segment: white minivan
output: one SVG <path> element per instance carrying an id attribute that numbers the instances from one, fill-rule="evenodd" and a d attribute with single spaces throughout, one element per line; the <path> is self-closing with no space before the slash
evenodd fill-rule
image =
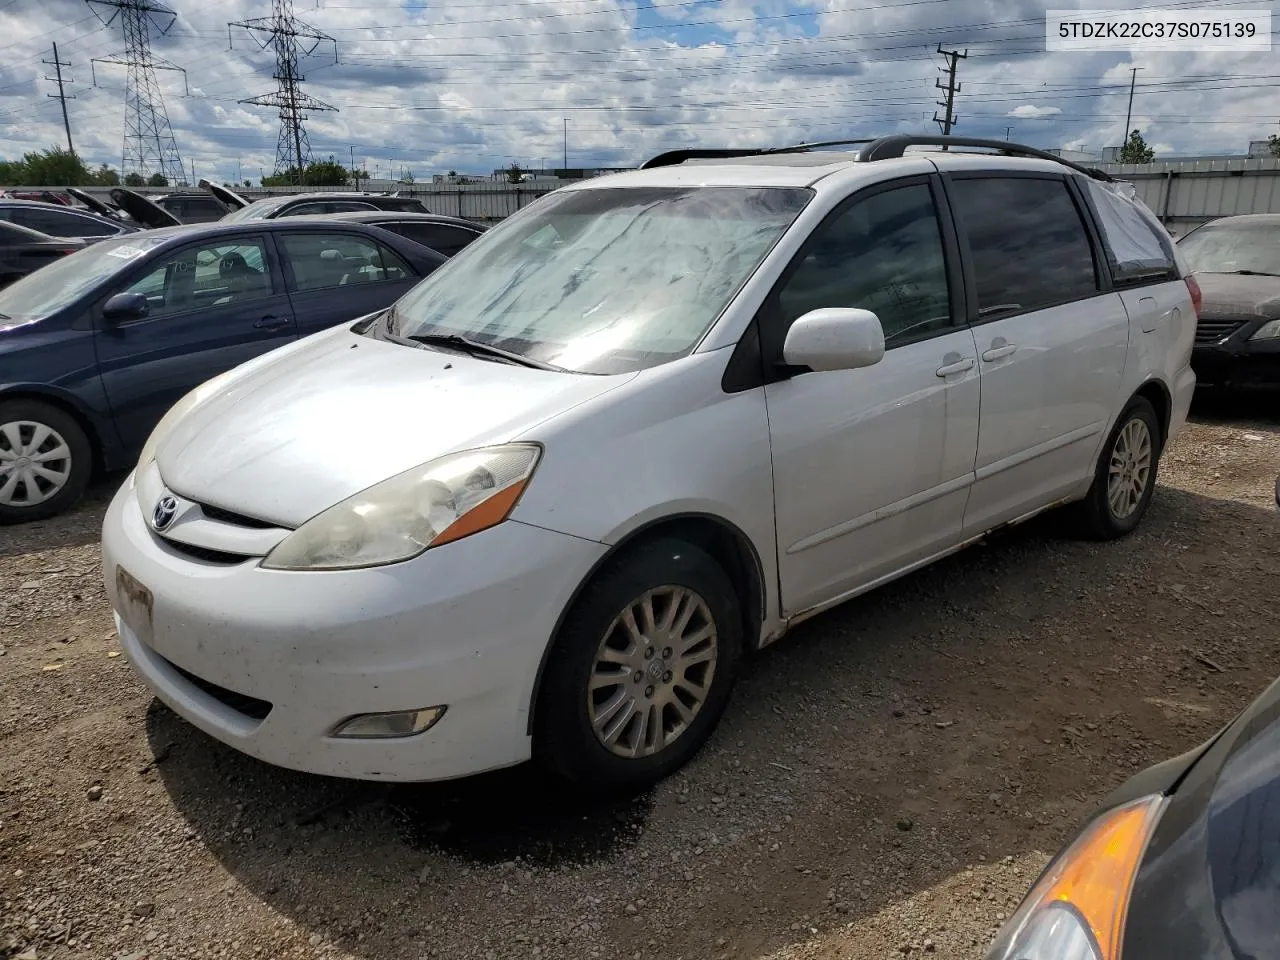
<path id="1" fill-rule="evenodd" d="M 327 331 L 246 363 L 189 394 L 162 421 L 104 519 L 104 574 L 128 660 L 161 700 L 206 733 L 269 763 L 341 777 L 406 781 L 459 777 L 536 758 L 585 787 L 638 788 L 680 767 L 708 737 L 725 708 L 742 655 L 777 640 L 798 622 L 1047 508 L 1072 502 L 1081 530 L 1103 539 L 1129 533 L 1149 507 L 1161 452 L 1183 425 L 1195 382 L 1189 366 L 1199 295 L 1166 232 L 1121 183 L 1025 147 L 955 138 L 889 137 L 834 151 L 827 144 L 773 151 L 690 151 L 661 156 L 638 171 L 585 181 L 549 194 L 478 239 L 385 312 Z"/>

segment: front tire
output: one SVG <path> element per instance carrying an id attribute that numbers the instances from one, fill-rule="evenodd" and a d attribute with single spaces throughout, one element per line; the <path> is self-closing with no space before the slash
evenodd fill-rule
<path id="1" fill-rule="evenodd" d="M 1092 486 L 1080 505 L 1079 514 L 1090 537 L 1097 540 L 1110 540 L 1126 535 L 1137 527 L 1147 510 L 1155 489 L 1159 458 L 1162 451 L 1161 427 L 1153 406 L 1144 397 L 1134 397 L 1121 414 L 1099 457 Z"/>
<path id="2" fill-rule="evenodd" d="M 742 616 L 733 584 L 720 566 L 705 551 L 681 540 L 664 538 L 640 545 L 605 567 L 582 591 L 554 640 L 538 703 L 534 750 L 538 760 L 580 787 L 601 792 L 636 791 L 663 779 L 691 759 L 710 735 L 728 703 L 742 649 Z"/>
<path id="3" fill-rule="evenodd" d="M 66 510 L 81 497 L 92 473 L 92 454 L 88 439 L 77 421 L 61 409 L 37 400 L 20 399 L 0 403 L 0 524 L 14 524 L 48 518 Z"/>

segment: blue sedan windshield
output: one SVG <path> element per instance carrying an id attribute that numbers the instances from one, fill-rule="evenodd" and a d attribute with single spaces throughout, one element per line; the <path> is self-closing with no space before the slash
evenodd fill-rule
<path id="1" fill-rule="evenodd" d="M 53 262 L 0 290 L 0 326 L 11 325 L 12 321 L 25 321 L 49 316 L 116 274 L 168 238 L 134 234 L 124 238 L 104 241 Z"/>

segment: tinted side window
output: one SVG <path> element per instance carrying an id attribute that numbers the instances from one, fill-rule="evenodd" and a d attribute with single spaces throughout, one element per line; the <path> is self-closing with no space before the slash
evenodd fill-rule
<path id="1" fill-rule="evenodd" d="M 150 317 L 160 317 L 193 310 L 266 298 L 274 293 L 262 239 L 252 238 L 191 246 L 165 257 L 122 292 L 141 293 L 148 298 Z"/>
<path id="2" fill-rule="evenodd" d="M 410 239 L 427 246 L 446 256 L 453 256 L 476 238 L 478 234 L 460 227 L 442 224 L 407 221 L 382 225 L 386 228 L 390 229 Z"/>
<path id="3" fill-rule="evenodd" d="M 856 202 L 841 214 L 819 226 L 800 254 L 800 263 L 778 294 L 784 327 L 811 310 L 827 307 L 864 308 L 880 317 L 888 347 L 951 327 L 952 320 L 942 235 L 930 188 L 924 183 L 888 190 Z"/>
<path id="4" fill-rule="evenodd" d="M 1092 296 L 1099 290 L 1087 229 L 1064 181 L 1057 179 L 1013 178 L 954 179 L 949 187 L 953 206 L 962 233 L 966 235 L 975 273 L 980 317 L 987 318 L 1026 311 Z"/>
<path id="5" fill-rule="evenodd" d="M 351 284 L 400 280 L 414 277 L 413 271 L 393 251 L 363 236 L 336 234 L 301 233 L 279 235 L 286 255 L 292 267 L 296 289 L 300 291 L 329 288 Z"/>
<path id="6" fill-rule="evenodd" d="M 1112 274 L 1117 282 L 1137 283 L 1146 280 L 1178 279 L 1170 244 L 1139 200 L 1130 200 L 1118 195 L 1101 183 L 1091 180 L 1084 181 L 1098 217 Z"/>
<path id="7" fill-rule="evenodd" d="M 9 219 L 18 224 L 55 237 L 97 237 L 113 235 L 118 232 L 115 228 L 86 217 L 51 209 L 47 210 L 36 208 L 14 208 Z"/>
<path id="8" fill-rule="evenodd" d="M 327 208 L 327 204 L 323 202 L 318 201 L 303 203 L 288 207 L 278 215 L 282 217 L 293 216 L 312 216 L 330 212 Z"/>

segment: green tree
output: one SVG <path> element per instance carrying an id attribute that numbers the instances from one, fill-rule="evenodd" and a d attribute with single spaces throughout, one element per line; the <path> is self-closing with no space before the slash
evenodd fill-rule
<path id="1" fill-rule="evenodd" d="M 54 147 L 43 151 L 26 153 L 21 161 L 22 171 L 22 185 L 31 186 L 77 186 L 89 184 L 92 179 L 92 175 L 78 155 L 59 147 Z"/>
<path id="2" fill-rule="evenodd" d="M 248 189 L 252 185 L 250 180 L 246 179 L 245 181 L 244 179 L 243 186 Z"/>
<path id="3" fill-rule="evenodd" d="M 507 180 L 511 183 L 520 183 L 523 178 L 523 173 L 518 163 L 514 163 L 506 171 Z"/>
<path id="4" fill-rule="evenodd" d="M 147 186 L 154 187 L 167 187 L 169 183 L 166 177 L 159 173 L 157 173 L 150 176 L 147 181 Z"/>
<path id="5" fill-rule="evenodd" d="M 331 159 L 330 160 L 310 163 L 303 172 L 301 184 L 307 186 L 345 186 L 348 181 L 348 170 Z M 264 177 L 262 181 L 263 186 L 292 186 L 300 184 L 296 167 L 290 167 L 272 176 Z"/>
<path id="6" fill-rule="evenodd" d="M 1276 135 L 1271 135 L 1269 138 L 1269 147 L 1271 154 L 1275 157 L 1280 158 L 1280 136 Z"/>
<path id="7" fill-rule="evenodd" d="M 132 188 L 141 187 L 146 185 L 146 181 L 140 173 L 132 172 L 123 177 L 123 182 L 124 186 Z"/>
<path id="8" fill-rule="evenodd" d="M 1120 163 L 1141 164 L 1151 163 L 1155 157 L 1154 150 L 1149 147 L 1138 129 L 1134 129 L 1129 135 L 1128 139 L 1119 152 L 1118 158 Z"/>
<path id="9" fill-rule="evenodd" d="M 119 173 L 104 163 L 92 174 L 92 184 L 100 186 L 118 186 L 120 183 Z"/>
<path id="10" fill-rule="evenodd" d="M 25 165 L 20 161 L 0 161 L 0 184 L 7 186 L 18 186 L 25 183 Z"/>

